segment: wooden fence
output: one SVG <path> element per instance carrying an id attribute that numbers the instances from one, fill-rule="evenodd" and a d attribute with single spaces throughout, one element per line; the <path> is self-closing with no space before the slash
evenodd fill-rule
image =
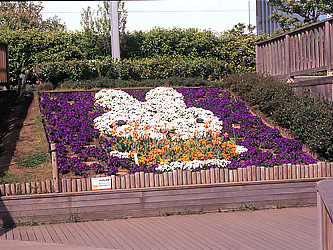
<path id="1" fill-rule="evenodd" d="M 332 178 L 317 182 L 317 196 L 318 218 L 318 238 L 319 240 L 318 245 L 320 250 L 324 249 L 328 250 L 333 248 L 333 195 L 332 191 L 333 187 L 333 180 Z"/>
<path id="2" fill-rule="evenodd" d="M 7 89 L 9 89 L 9 65 L 8 48 L 8 44 L 4 42 L 0 42 L 0 86 L 6 86 Z"/>
<path id="3" fill-rule="evenodd" d="M 329 76 L 331 74 L 333 67 L 333 18 L 330 18 L 323 21 L 308 25 L 303 27 L 283 34 L 273 38 L 258 42 L 256 45 L 256 71 L 259 73 L 267 73 L 272 76 L 287 79 L 297 75 L 301 75 L 323 71 L 327 70 Z"/>
<path id="4" fill-rule="evenodd" d="M 303 179 L 333 177 L 333 163 L 324 162 L 320 162 L 316 164 L 302 165 L 297 165 L 287 164 L 268 168 L 262 167 L 250 166 L 246 168 L 232 169 L 234 170 L 214 168 L 207 170 L 203 170 L 196 172 L 177 170 L 161 174 L 147 173 L 141 172 L 133 174 L 129 174 L 122 176 L 111 176 L 111 189 L 125 189 L 142 188 L 161 187 L 185 185 L 210 184 L 239 182 L 260 181 L 280 180 Z M 0 185 L 0 195 L 5 196 L 25 194 L 35 194 L 50 193 L 58 191 L 63 193 L 88 191 L 92 191 L 91 178 L 69 179 L 56 179 L 37 182 L 9 184 L 4 184 Z"/>

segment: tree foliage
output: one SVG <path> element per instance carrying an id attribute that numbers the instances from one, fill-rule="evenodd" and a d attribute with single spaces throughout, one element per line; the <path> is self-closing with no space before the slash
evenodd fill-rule
<path id="1" fill-rule="evenodd" d="M 318 21 L 319 16 L 326 14 L 333 13 L 333 0 L 266 0 L 270 5 L 276 7 L 280 11 L 285 12 L 283 13 L 274 10 L 270 17 L 272 21 L 279 23 L 280 27 L 285 31 L 303 26 L 307 24 L 312 23 Z"/>
<path id="2" fill-rule="evenodd" d="M 61 30 L 66 28 L 65 24 L 61 24 L 61 20 L 56 16 L 50 18 L 46 20 L 42 20 L 41 10 L 42 12 L 43 8 L 41 1 L 37 3 L 33 1 L 2 1 L 0 4 L 0 29 L 19 30 L 28 30 L 36 28 L 41 31 L 50 30 Z"/>
<path id="3" fill-rule="evenodd" d="M 83 9 L 83 13 L 81 15 L 81 21 L 80 23 L 82 27 L 84 32 L 90 34 L 105 35 L 109 35 L 111 30 L 110 15 L 109 11 L 110 7 L 110 1 L 104 1 L 102 6 L 98 5 L 98 9 L 93 11 L 89 5 L 87 9 Z M 119 17 L 119 29 L 121 36 L 125 32 L 127 20 L 127 11 L 125 8 L 125 3 L 122 1 L 118 1 Z"/>

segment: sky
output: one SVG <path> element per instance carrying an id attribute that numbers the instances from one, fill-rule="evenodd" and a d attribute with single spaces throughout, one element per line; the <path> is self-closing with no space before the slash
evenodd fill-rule
<path id="1" fill-rule="evenodd" d="M 231 28 L 238 23 L 242 23 L 255 25 L 255 0 L 199 0 L 152 0 L 150 1 L 125 1 L 125 8 L 128 12 L 126 30 L 130 32 L 137 30 L 148 31 L 155 27 L 170 28 L 176 27 L 179 28 L 197 28 L 201 30 L 208 29 L 217 32 L 222 32 Z M 42 1 L 43 9 L 42 14 L 44 19 L 57 15 L 66 25 L 68 30 L 81 30 L 81 12 L 89 6 L 97 11 L 98 5 L 102 6 L 102 1 Z"/>

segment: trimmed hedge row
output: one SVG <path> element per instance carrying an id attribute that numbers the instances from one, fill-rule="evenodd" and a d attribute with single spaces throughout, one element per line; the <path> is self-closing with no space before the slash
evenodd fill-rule
<path id="1" fill-rule="evenodd" d="M 218 79 L 222 76 L 231 72 L 231 70 L 227 68 L 227 64 L 223 61 L 207 58 L 209 59 L 200 58 L 188 59 L 180 57 L 175 58 L 165 57 L 157 57 L 155 58 L 131 59 L 125 59 L 118 61 L 114 61 L 110 58 L 99 60 L 90 60 L 78 61 L 60 62 L 46 63 L 38 64 L 34 70 L 38 80 L 41 82 L 50 82 L 55 86 L 66 79 L 70 79 L 74 81 L 78 81 L 98 77 L 107 77 L 113 79 L 131 80 L 156 79 L 165 79 L 173 76 L 186 77 L 199 77 L 203 79 Z"/>
<path id="2" fill-rule="evenodd" d="M 233 74 L 227 77 L 223 81 L 223 85 L 230 90 L 250 106 L 257 108 L 277 124 L 282 127 L 289 129 L 294 136 L 308 146 L 320 156 L 329 161 L 333 161 L 333 104 L 325 100 L 312 97 L 306 93 L 300 94 L 295 94 L 290 86 L 282 82 L 271 77 L 262 76 L 255 73 L 244 73 L 242 74 Z"/>

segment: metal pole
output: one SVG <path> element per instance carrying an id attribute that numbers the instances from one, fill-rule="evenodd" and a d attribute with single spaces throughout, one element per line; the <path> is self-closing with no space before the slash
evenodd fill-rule
<path id="1" fill-rule="evenodd" d="M 120 60 L 120 52 L 119 33 L 119 28 L 118 9 L 118 1 L 110 1 L 110 11 L 111 15 L 110 20 L 111 18 L 111 42 L 112 58 L 115 60 Z"/>

